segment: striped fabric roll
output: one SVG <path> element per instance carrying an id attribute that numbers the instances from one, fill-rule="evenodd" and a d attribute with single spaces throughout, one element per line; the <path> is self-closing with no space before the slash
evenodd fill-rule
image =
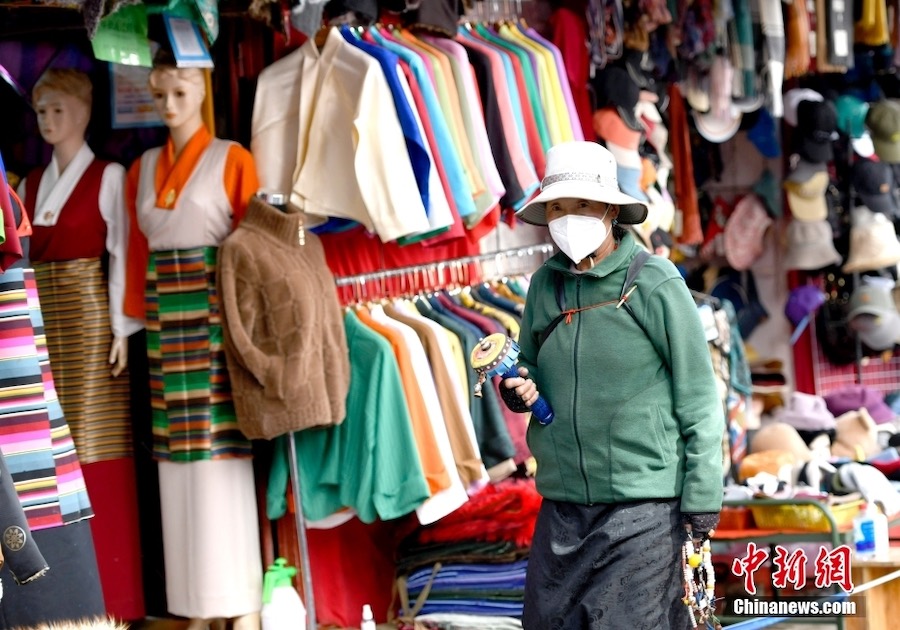
<path id="1" fill-rule="evenodd" d="M 30 526 L 33 531 L 55 527 L 93 516 L 79 461 L 66 420 L 58 402 L 43 332 L 43 325 L 35 280 L 32 270 L 10 269 L 0 276 L 0 447 L 5 457 Z"/>
<path id="2" fill-rule="evenodd" d="M 47 344 L 54 369 L 56 390 L 77 447 L 80 458 L 83 464 L 132 456 L 133 451 L 129 407 L 129 390 L 127 376 L 111 377 L 108 359 L 112 336 L 110 324 L 108 293 L 100 258 L 33 263 L 40 296 Z"/>
<path id="3" fill-rule="evenodd" d="M 223 336 L 217 296 L 215 275 L 217 248 L 204 248 L 152 252 L 148 266 L 146 290 L 147 335 L 154 441 L 154 455 L 157 459 L 181 462 L 250 456 L 250 443 L 239 430 L 233 405 L 223 346 Z"/>

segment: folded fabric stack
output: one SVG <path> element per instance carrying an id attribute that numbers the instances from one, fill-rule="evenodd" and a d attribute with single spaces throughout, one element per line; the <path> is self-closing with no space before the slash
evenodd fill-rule
<path id="1" fill-rule="evenodd" d="M 407 582 L 407 592 L 411 598 L 416 598 L 424 591 L 429 591 L 419 614 L 425 615 L 435 613 L 464 613 L 481 616 L 502 616 L 520 618 L 522 614 L 525 576 L 528 561 L 524 559 L 513 563 L 491 564 L 454 564 L 440 567 L 435 573 L 433 569 L 423 568 L 412 574 Z"/>
<path id="2" fill-rule="evenodd" d="M 437 628 L 520 628 L 528 553 L 541 500 L 531 479 L 509 479 L 485 487 L 460 509 L 432 525 L 420 528 L 401 546 L 397 563 L 401 619 L 415 621 Z"/>

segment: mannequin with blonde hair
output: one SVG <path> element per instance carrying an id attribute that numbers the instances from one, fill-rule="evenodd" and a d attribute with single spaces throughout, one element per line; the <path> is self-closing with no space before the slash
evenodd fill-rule
<path id="1" fill-rule="evenodd" d="M 261 604 L 262 570 L 255 490 L 250 445 L 237 426 L 225 361 L 215 276 L 218 247 L 243 217 L 249 200 L 259 187 L 251 154 L 236 143 L 213 137 L 203 123 L 202 108 L 206 94 L 202 70 L 176 68 L 169 56 L 157 56 L 148 83 L 156 109 L 170 133 L 166 145 L 146 151 L 129 169 L 125 189 L 131 229 L 128 238 L 125 313 L 146 320 L 151 392 L 154 458 L 158 461 L 168 612 L 191 619 L 190 630 L 205 628 L 215 619 L 232 619 L 237 630 L 258 628 Z"/>
<path id="2" fill-rule="evenodd" d="M 85 139 L 92 108 L 92 85 L 88 75 L 75 69 L 47 69 L 32 89 L 40 134 L 53 149 L 51 163 L 31 171 L 18 188 L 32 226 L 30 255 L 41 300 L 47 343 L 60 403 L 70 427 L 96 516 L 93 524 L 98 561 L 110 612 L 125 619 L 144 615 L 138 523 L 128 380 L 120 376 L 128 364 L 127 338 L 144 327 L 142 321 L 123 314 L 126 220 L 123 193 L 125 170 L 120 164 L 97 159 Z M 104 534 L 115 531 L 115 538 Z"/>

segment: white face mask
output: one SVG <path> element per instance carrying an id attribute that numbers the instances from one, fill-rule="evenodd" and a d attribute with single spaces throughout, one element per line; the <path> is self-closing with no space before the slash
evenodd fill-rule
<path id="1" fill-rule="evenodd" d="M 568 215 L 549 221 L 548 227 L 552 238 L 559 248 L 576 264 L 580 262 L 586 257 L 598 250 L 609 235 L 606 225 L 601 218 L 581 215 Z"/>

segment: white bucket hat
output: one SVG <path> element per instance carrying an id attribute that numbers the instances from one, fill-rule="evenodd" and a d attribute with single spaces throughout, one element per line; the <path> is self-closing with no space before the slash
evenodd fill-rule
<path id="1" fill-rule="evenodd" d="M 872 271 L 900 264 L 900 246 L 894 225 L 883 213 L 873 212 L 865 206 L 857 206 L 851 210 L 851 223 L 849 253 L 847 261 L 843 267 L 844 273 Z"/>
<path id="2" fill-rule="evenodd" d="M 547 153 L 545 176 L 541 184 L 541 192 L 529 203 L 517 212 L 517 216 L 527 223 L 546 226 L 545 203 L 562 198 L 584 199 L 618 205 L 620 209 L 618 222 L 622 224 L 638 224 L 644 221 L 648 212 L 647 205 L 622 192 L 619 187 L 617 175 L 617 164 L 611 152 L 595 142 L 575 141 L 558 144 L 550 148 Z"/>

